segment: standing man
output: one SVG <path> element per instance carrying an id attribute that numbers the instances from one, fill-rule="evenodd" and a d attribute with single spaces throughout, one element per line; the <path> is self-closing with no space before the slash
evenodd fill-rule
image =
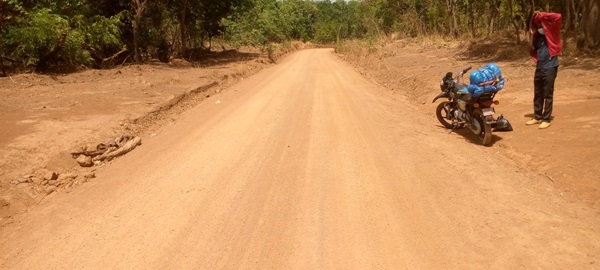
<path id="1" fill-rule="evenodd" d="M 536 65 L 534 80 L 534 118 L 526 122 L 526 125 L 535 125 L 539 124 L 539 129 L 545 129 L 550 126 L 553 104 L 553 100 L 554 86 L 559 64 L 558 57 L 562 50 L 562 43 L 560 37 L 560 28 L 562 21 L 562 15 L 556 13 L 538 12 L 536 11 L 533 15 L 530 25 L 530 53 Z"/>

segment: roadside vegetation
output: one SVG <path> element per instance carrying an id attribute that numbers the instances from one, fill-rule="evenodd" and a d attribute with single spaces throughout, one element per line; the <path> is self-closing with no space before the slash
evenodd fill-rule
<path id="1" fill-rule="evenodd" d="M 126 63 L 141 63 L 157 59 L 166 63 L 173 57 L 192 59 L 209 54 L 211 50 L 237 49 L 243 46 L 255 46 L 271 55 L 275 44 L 290 44 L 293 40 L 334 46 L 345 40 L 360 40 L 366 44 L 385 38 L 409 38 L 436 36 L 446 39 L 485 39 L 493 41 L 498 33 L 511 33 L 516 46 L 525 44 L 527 26 L 530 15 L 536 10 L 563 13 L 563 36 L 568 48 L 578 52 L 597 50 L 600 46 L 600 33 L 598 11 L 600 0 L 567 1 L 551 0 L 540 1 L 528 0 L 373 0 L 352 1 L 260 0 L 84 0 L 0 0 L 0 75 L 33 70 L 38 72 L 75 70 L 81 67 L 92 68 L 103 68 Z"/>

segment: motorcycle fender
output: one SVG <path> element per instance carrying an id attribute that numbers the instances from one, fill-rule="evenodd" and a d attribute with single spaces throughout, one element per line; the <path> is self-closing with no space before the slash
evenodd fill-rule
<path id="1" fill-rule="evenodd" d="M 436 96 L 433 100 L 432 103 L 435 103 L 437 99 L 444 97 L 447 97 L 447 95 L 444 91 L 444 93 L 441 93 Z"/>
<path id="2" fill-rule="evenodd" d="M 491 108 L 485 108 L 482 110 L 491 109 L 491 114 L 484 116 L 484 119 L 487 125 L 488 124 L 492 125 L 496 124 L 496 120 L 494 120 L 493 113 L 494 115 L 495 111 L 494 109 L 490 107 Z"/>

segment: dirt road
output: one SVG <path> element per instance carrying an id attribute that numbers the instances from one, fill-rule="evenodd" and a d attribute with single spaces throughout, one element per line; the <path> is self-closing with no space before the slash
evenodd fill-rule
<path id="1" fill-rule="evenodd" d="M 596 211 L 560 192 L 546 178 L 525 169 L 495 151 L 464 140 L 447 141 L 447 131 L 431 124 L 430 117 L 415 111 L 410 100 L 395 96 L 365 78 L 327 49 L 301 51 L 288 57 L 281 63 L 244 80 L 225 93 L 211 97 L 144 141 L 142 147 L 98 170 L 98 179 L 68 193 L 51 194 L 38 207 L 0 230 L 0 269 L 233 269 L 388 269 L 493 268 L 589 269 L 600 267 L 600 217 Z"/>

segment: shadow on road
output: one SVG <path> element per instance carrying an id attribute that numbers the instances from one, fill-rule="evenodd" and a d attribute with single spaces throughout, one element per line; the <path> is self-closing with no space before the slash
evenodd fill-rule
<path id="1" fill-rule="evenodd" d="M 196 49 L 198 50 L 190 50 L 182 54 L 183 58 L 190 62 L 195 66 L 200 67 L 209 67 L 221 65 L 226 65 L 238 62 L 244 62 L 262 57 L 260 53 L 241 52 L 234 50 L 216 51 L 202 50 Z"/>
<path id="2" fill-rule="evenodd" d="M 446 128 L 440 125 L 437 126 L 448 131 L 449 135 L 449 137 L 453 133 L 457 134 L 457 135 L 461 136 L 467 141 L 474 144 L 479 145 L 480 143 L 472 132 L 466 128 L 460 128 L 456 129 L 451 132 Z M 496 133 L 501 133 L 505 132 L 507 131 L 495 131 L 497 132 L 492 134 L 492 140 L 490 144 L 485 147 L 490 147 L 494 145 L 496 143 L 502 140 L 503 140 L 503 138 Z"/>

